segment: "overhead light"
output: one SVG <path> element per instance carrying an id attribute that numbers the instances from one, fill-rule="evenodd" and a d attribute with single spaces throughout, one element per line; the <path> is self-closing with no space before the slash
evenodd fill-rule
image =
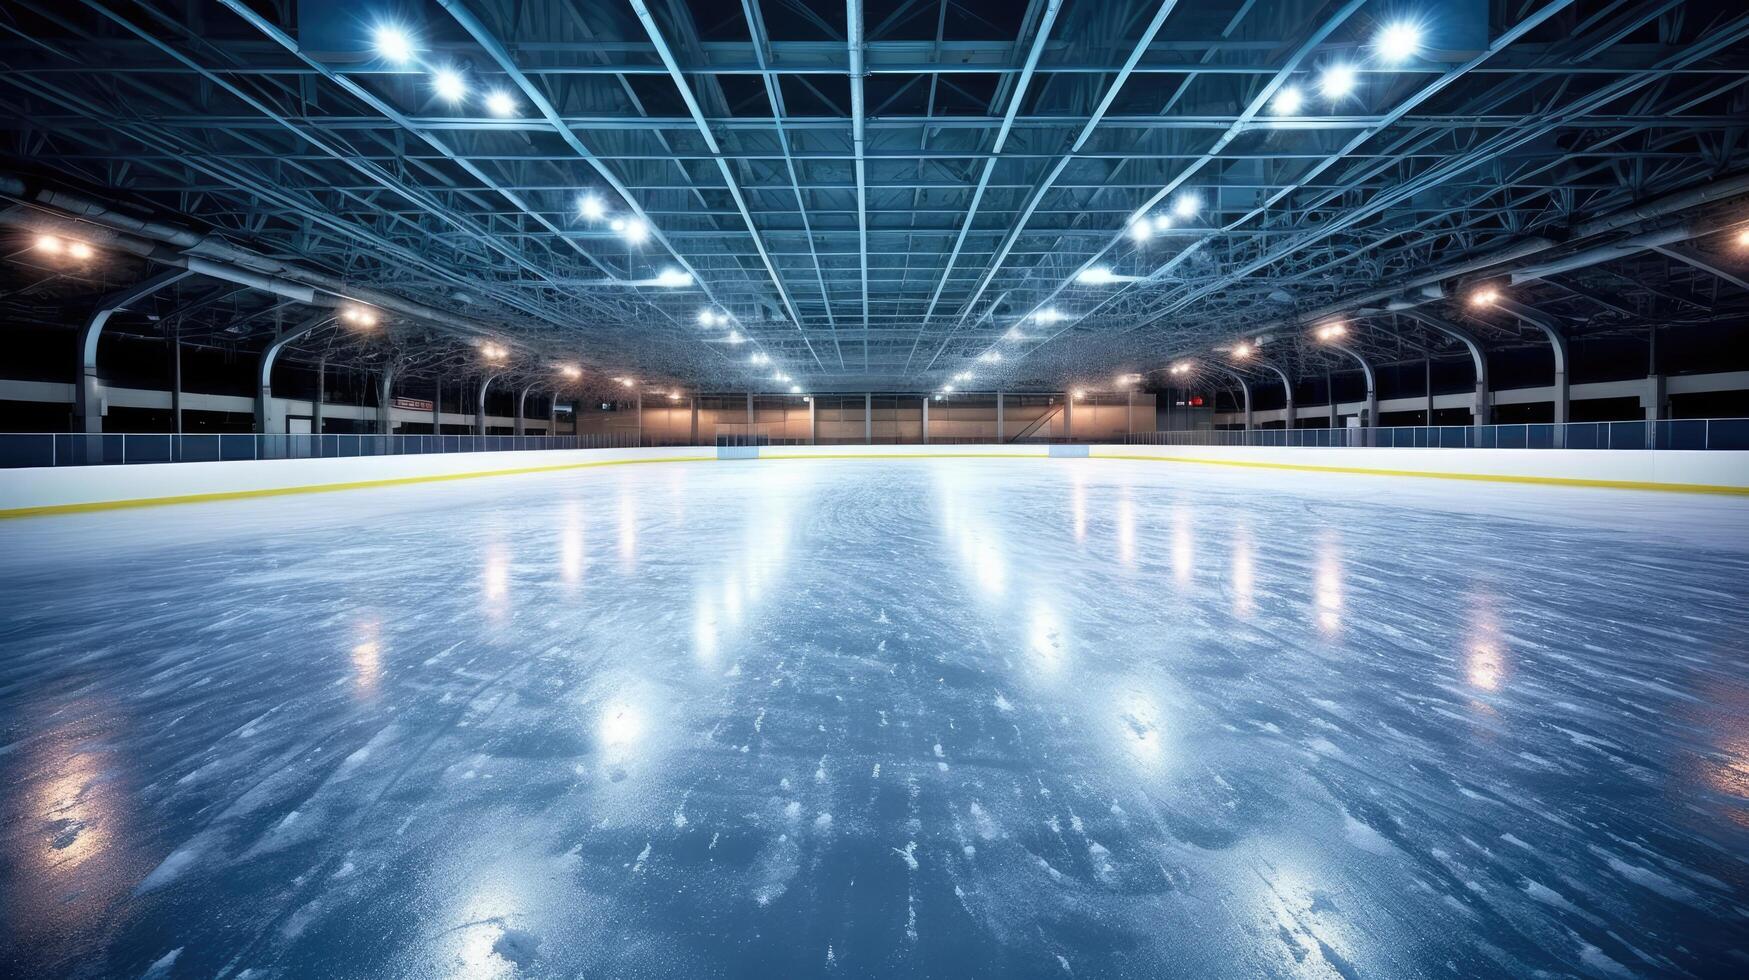
<path id="1" fill-rule="evenodd" d="M 1253 348 L 1247 343 L 1241 342 L 1233 346 L 1231 352 L 1232 356 L 1237 359 L 1246 359 L 1252 354 Z"/>
<path id="2" fill-rule="evenodd" d="M 986 362 L 997 362 L 1001 360 L 1001 354 L 995 350 L 988 350 L 979 356 L 979 360 Z"/>
<path id="3" fill-rule="evenodd" d="M 706 327 L 714 325 L 716 321 L 715 314 L 708 307 L 700 310 L 697 319 L 699 324 Z"/>
<path id="4" fill-rule="evenodd" d="M 1022 339 L 1022 334 L 1018 326 L 1010 328 L 1003 336 L 1005 340 L 1016 341 Z"/>
<path id="5" fill-rule="evenodd" d="M 1131 221 L 1128 226 L 1128 232 L 1133 240 L 1140 242 L 1145 241 L 1151 236 L 1152 232 L 1149 221 L 1145 216 Z"/>
<path id="6" fill-rule="evenodd" d="M 1304 104 L 1304 95 L 1297 86 L 1289 85 L 1279 90 L 1271 103 L 1271 110 L 1278 115 L 1293 115 L 1298 113 Z"/>
<path id="7" fill-rule="evenodd" d="M 1073 399 L 1080 400 L 1085 397 L 1085 391 L 1082 389 L 1075 389 L 1072 393 Z"/>
<path id="8" fill-rule="evenodd" d="M 1119 376 L 1116 383 L 1119 385 L 1134 384 L 1141 382 L 1141 375 L 1132 373 Z"/>
<path id="9" fill-rule="evenodd" d="M 1191 368 L 1191 363 L 1184 361 L 1180 361 L 1172 366 L 1170 369 L 1171 374 L 1181 376 L 1189 372 Z"/>
<path id="10" fill-rule="evenodd" d="M 360 327 L 374 327 L 378 322 L 378 317 L 375 311 L 360 306 L 351 306 L 341 310 L 340 319 Z"/>
<path id="11" fill-rule="evenodd" d="M 942 392 L 947 393 L 951 393 L 955 390 L 953 385 L 947 384 L 942 386 Z"/>
<path id="12" fill-rule="evenodd" d="M 732 331 L 726 339 L 729 344 L 739 344 L 743 342 L 745 338 L 736 331 Z"/>
<path id="13" fill-rule="evenodd" d="M 793 394 L 800 394 L 802 390 L 800 386 L 792 385 L 790 388 L 790 392 Z"/>
<path id="14" fill-rule="evenodd" d="M 493 115 L 504 117 L 512 116 L 517 111 L 517 102 L 508 92 L 497 90 L 489 94 L 486 99 L 486 106 Z"/>
<path id="15" fill-rule="evenodd" d="M 579 210 L 582 217 L 589 220 L 600 220 L 605 214 L 605 204 L 597 194 L 586 194 L 579 200 Z"/>
<path id="16" fill-rule="evenodd" d="M 385 25 L 377 28 L 373 36 L 374 47 L 379 57 L 392 63 L 401 64 L 410 60 L 414 53 L 413 42 L 406 32 L 397 27 Z"/>
<path id="17" fill-rule="evenodd" d="M 67 247 L 67 254 L 72 258 L 76 260 L 83 260 L 90 259 L 95 254 L 94 250 L 89 244 L 79 241 L 73 241 Z"/>
<path id="18" fill-rule="evenodd" d="M 35 246 L 38 250 L 51 254 L 59 254 L 66 244 L 58 237 L 53 235 L 40 235 L 35 242 Z"/>
<path id="19" fill-rule="evenodd" d="M 507 355 L 507 350 L 501 346 L 491 343 L 486 343 L 480 349 L 482 357 L 490 361 L 499 361 L 504 359 Z"/>
<path id="20" fill-rule="evenodd" d="M 1101 285 L 1108 284 L 1114 281 L 1112 270 L 1105 266 L 1096 266 L 1082 271 L 1077 277 L 1078 282 L 1088 285 Z"/>
<path id="21" fill-rule="evenodd" d="M 763 365 L 769 363 L 769 357 L 765 354 L 761 352 L 755 352 L 750 357 L 750 363 L 757 365 Z"/>
<path id="22" fill-rule="evenodd" d="M 436 71 L 433 75 L 432 84 L 437 95 L 448 102 L 459 102 L 467 96 L 467 86 L 465 80 L 455 69 L 444 68 Z"/>
<path id="23" fill-rule="evenodd" d="M 630 388 L 635 385 L 634 379 L 630 378 L 622 378 L 624 377 L 618 379 L 622 386 Z"/>
<path id="24" fill-rule="evenodd" d="M 1319 81 L 1320 92 L 1325 98 L 1333 100 L 1342 98 L 1353 92 L 1357 83 L 1357 73 L 1352 66 L 1338 64 L 1325 69 Z"/>
<path id="25" fill-rule="evenodd" d="M 1178 195 L 1173 204 L 1173 212 L 1176 216 L 1187 219 L 1194 216 L 1199 210 L 1202 205 L 1200 197 L 1193 192 L 1185 192 Z"/>
<path id="26" fill-rule="evenodd" d="M 580 368 L 575 365 L 567 364 L 560 366 L 560 373 L 567 378 L 572 379 L 576 379 L 580 378 L 582 373 Z"/>
<path id="27" fill-rule="evenodd" d="M 1746 228 L 1737 235 L 1737 242 L 1740 247 L 1749 247 L 1749 228 Z"/>
<path id="28" fill-rule="evenodd" d="M 669 288 L 681 288 L 691 286 L 694 282 L 692 274 L 681 269 L 669 268 L 661 272 L 656 279 L 657 285 Z"/>
<path id="29" fill-rule="evenodd" d="M 1322 341 L 1330 341 L 1346 335 L 1347 331 L 1345 324 L 1338 322 L 1323 325 L 1315 331 L 1316 338 Z"/>
<path id="30" fill-rule="evenodd" d="M 1499 291 L 1492 287 L 1482 287 L 1471 294 L 1469 300 L 1472 306 L 1489 306 L 1496 302 L 1500 297 Z"/>
<path id="31" fill-rule="evenodd" d="M 673 402 L 678 402 L 682 397 L 679 392 L 671 392 L 668 396 L 669 400 Z"/>
<path id="32" fill-rule="evenodd" d="M 1168 230 L 1172 227 L 1173 221 L 1170 215 L 1162 213 L 1155 216 L 1152 220 L 1153 230 L 1157 233 L 1161 233 Z"/>
<path id="33" fill-rule="evenodd" d="M 1047 325 L 1056 323 L 1064 319 L 1064 315 L 1054 307 L 1036 311 L 1031 318 L 1036 322 Z"/>
<path id="34" fill-rule="evenodd" d="M 649 238 L 649 224 L 640 218 L 632 218 L 624 221 L 621 231 L 627 242 L 633 245 L 641 244 Z"/>
<path id="35" fill-rule="evenodd" d="M 1375 46 L 1381 59 L 1388 63 L 1400 63 L 1416 56 L 1420 51 L 1422 36 L 1419 27 L 1410 22 L 1399 22 L 1384 27 L 1375 38 Z"/>

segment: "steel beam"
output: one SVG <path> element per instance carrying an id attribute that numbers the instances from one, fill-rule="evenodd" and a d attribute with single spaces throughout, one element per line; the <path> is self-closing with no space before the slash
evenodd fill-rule
<path id="1" fill-rule="evenodd" d="M 1460 326 L 1419 310 L 1402 310 L 1400 315 L 1462 343 L 1471 355 L 1474 369 L 1475 391 L 1472 413 L 1474 425 L 1480 427 L 1491 423 L 1488 367 L 1486 353 L 1475 336 Z M 1429 385 L 1429 425 L 1431 425 L 1431 389 Z"/>
<path id="2" fill-rule="evenodd" d="M 96 360 L 102 330 L 114 314 L 191 275 L 186 269 L 176 269 L 155 275 L 105 297 L 82 326 L 78 336 L 80 363 L 79 382 L 75 389 L 75 411 L 81 431 L 88 433 L 103 432 L 103 398 Z"/>
<path id="3" fill-rule="evenodd" d="M 295 326 L 278 334 L 263 351 L 258 366 L 255 426 L 257 434 L 284 434 L 285 420 L 276 414 L 271 388 L 271 373 L 278 356 L 286 347 L 317 329 L 334 322 L 336 317 L 325 311 L 304 320 Z"/>

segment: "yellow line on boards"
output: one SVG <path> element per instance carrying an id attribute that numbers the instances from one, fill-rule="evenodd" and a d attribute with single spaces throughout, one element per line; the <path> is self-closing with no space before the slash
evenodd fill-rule
<path id="1" fill-rule="evenodd" d="M 1031 459 L 1082 458 L 1183 463 L 1233 467 L 1341 474 L 1410 477 L 1469 481 L 1733 495 L 1749 495 L 1749 487 L 1513 475 L 1464 473 L 1214 459 L 1193 457 L 1112 453 L 1094 453 L 1087 457 L 1054 457 L 1041 453 L 918 452 L 914 453 L 877 453 L 765 454 L 745 460 L 874 459 L 933 459 L 946 458 Z M 715 455 L 600 460 L 574 463 L 249 490 L 0 509 L 0 519 L 92 512 L 110 510 L 385 487 L 501 476 L 532 474 L 612 466 L 659 463 L 719 461 Z"/>
<path id="2" fill-rule="evenodd" d="M 1749 487 L 1738 486 L 1588 479 L 1582 478 L 1424 471 L 1234 460 L 1171 456 L 1099 453 L 1090 458 L 1169 462 L 1324 473 L 1406 477 L 1506 483 L 1736 495 L 1749 495 Z"/>
<path id="3" fill-rule="evenodd" d="M 375 488 L 500 476 L 542 473 L 611 466 L 656 463 L 714 461 L 714 455 L 603 460 L 543 466 L 488 470 L 275 488 L 66 504 L 0 510 L 0 519 L 88 512 L 191 503 L 197 503 L 358 489 Z"/>

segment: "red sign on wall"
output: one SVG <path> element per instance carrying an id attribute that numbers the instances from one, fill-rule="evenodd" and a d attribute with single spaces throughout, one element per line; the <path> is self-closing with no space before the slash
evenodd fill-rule
<path id="1" fill-rule="evenodd" d="M 433 404 L 430 400 L 397 396 L 391 399 L 392 407 L 411 411 L 428 412 L 433 411 Z"/>

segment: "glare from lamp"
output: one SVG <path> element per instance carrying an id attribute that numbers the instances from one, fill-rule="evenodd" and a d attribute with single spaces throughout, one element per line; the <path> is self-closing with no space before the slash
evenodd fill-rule
<path id="1" fill-rule="evenodd" d="M 76 260 L 84 260 L 92 258 L 95 253 L 93 248 L 87 243 L 78 241 L 74 241 L 67 246 L 67 254 L 72 258 Z"/>
<path id="2" fill-rule="evenodd" d="M 1304 95 L 1297 86 L 1289 85 L 1279 90 L 1271 103 L 1271 109 L 1275 114 L 1287 116 L 1297 114 L 1304 105 Z"/>
<path id="3" fill-rule="evenodd" d="M 625 220 L 622 233 L 627 242 L 633 245 L 638 245 L 643 243 L 648 239 L 650 232 L 649 224 L 641 218 L 634 218 Z"/>
<path id="4" fill-rule="evenodd" d="M 1381 59 L 1389 64 L 1398 64 L 1416 56 L 1420 50 L 1422 37 L 1420 28 L 1413 23 L 1399 22 L 1385 26 L 1375 38 L 1375 47 Z"/>
<path id="5" fill-rule="evenodd" d="M 467 85 L 460 73 L 450 67 L 437 70 L 433 75 L 432 82 L 436 94 L 446 101 L 453 103 L 462 101 L 467 96 Z"/>
<path id="6" fill-rule="evenodd" d="M 414 53 L 414 45 L 408 34 L 400 28 L 390 25 L 384 25 L 376 29 L 373 36 L 374 47 L 379 57 L 391 63 L 402 64 L 410 60 Z"/>

